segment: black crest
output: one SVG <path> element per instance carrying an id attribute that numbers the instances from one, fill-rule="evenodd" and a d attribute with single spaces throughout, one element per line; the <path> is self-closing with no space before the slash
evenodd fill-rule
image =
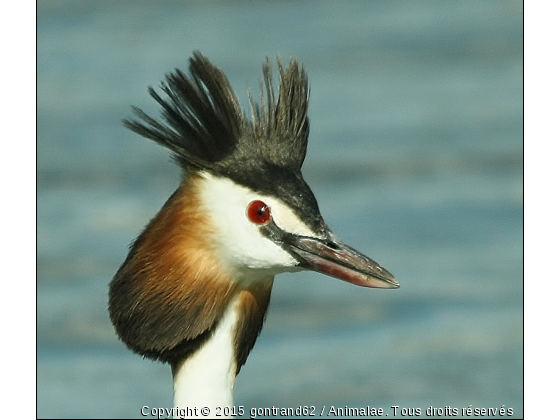
<path id="1" fill-rule="evenodd" d="M 199 52 L 195 52 L 190 59 L 189 76 L 178 69 L 167 75 L 161 87 L 166 97 L 160 96 L 153 88 L 149 88 L 149 94 L 162 106 L 162 116 L 164 123 L 159 122 L 137 108 L 133 108 L 139 120 L 125 120 L 124 124 L 134 131 L 170 149 L 178 163 L 186 170 L 206 170 L 217 174 L 235 178 L 235 174 L 252 169 L 265 169 L 266 165 L 298 173 L 305 158 L 309 131 L 308 112 L 308 85 L 306 73 L 294 58 L 286 69 L 278 58 L 279 81 L 278 98 L 274 92 L 272 70 L 268 59 L 264 62 L 259 104 L 251 96 L 251 119 L 244 115 L 238 100 L 224 73 Z"/>

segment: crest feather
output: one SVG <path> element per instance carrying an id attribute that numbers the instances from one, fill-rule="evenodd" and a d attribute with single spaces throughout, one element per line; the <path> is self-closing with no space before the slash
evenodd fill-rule
<path id="1" fill-rule="evenodd" d="M 309 93 L 306 73 L 294 58 L 286 69 L 278 58 L 279 80 L 278 99 L 274 90 L 271 65 L 268 58 L 263 65 L 263 79 L 261 83 L 260 104 L 255 103 L 249 92 L 252 118 L 247 118 L 242 111 L 239 101 L 224 73 L 199 52 L 195 52 L 189 61 L 189 76 L 178 69 L 167 75 L 161 86 L 163 97 L 150 87 L 148 92 L 161 106 L 161 122 L 151 117 L 137 107 L 132 107 L 137 119 L 126 119 L 123 124 L 134 131 L 170 149 L 178 163 L 186 170 L 206 170 L 221 175 L 230 176 L 250 167 L 264 168 L 270 166 L 286 169 L 292 172 L 299 172 L 305 157 L 309 132 L 309 123 L 307 114 Z"/>

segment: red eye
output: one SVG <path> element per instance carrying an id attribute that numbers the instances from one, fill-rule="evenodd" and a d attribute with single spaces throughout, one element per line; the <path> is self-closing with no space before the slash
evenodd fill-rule
<path id="1" fill-rule="evenodd" d="M 250 203 L 247 208 L 247 215 L 250 221 L 256 224 L 263 224 L 269 221 L 270 217 L 270 210 L 268 206 L 263 202 L 259 200 L 257 200 Z"/>

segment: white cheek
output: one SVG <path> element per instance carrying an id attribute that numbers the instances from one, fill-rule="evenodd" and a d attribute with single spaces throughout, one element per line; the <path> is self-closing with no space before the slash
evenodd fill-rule
<path id="1" fill-rule="evenodd" d="M 219 178 L 207 173 L 203 173 L 202 203 L 217 229 L 216 240 L 219 255 L 228 263 L 240 269 L 262 269 L 269 270 L 274 274 L 286 271 L 292 271 L 297 264 L 296 260 L 278 245 L 263 236 L 259 230 L 259 226 L 249 221 L 247 217 L 247 207 L 250 202 L 259 199 L 268 204 L 275 221 L 284 229 L 279 219 L 285 219 L 284 224 L 286 223 L 296 226 L 299 234 L 308 229 L 304 229 L 302 224 L 295 215 L 286 216 L 287 212 L 280 210 L 275 210 L 279 204 L 277 200 L 256 193 L 247 188 L 238 185 L 226 178 Z"/>

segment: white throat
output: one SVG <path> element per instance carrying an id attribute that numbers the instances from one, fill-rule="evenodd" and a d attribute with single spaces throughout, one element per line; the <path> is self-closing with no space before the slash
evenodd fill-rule
<path id="1" fill-rule="evenodd" d="M 230 304 L 212 335 L 203 346 L 188 358 L 179 363 L 174 375 L 174 406 L 184 410 L 186 417 L 201 417 L 201 408 L 206 407 L 210 408 L 209 418 L 213 418 L 218 414 L 223 415 L 223 407 L 231 407 L 233 403 L 233 390 L 235 382 L 237 365 L 234 350 L 234 335 L 238 320 L 238 299 L 234 299 Z M 216 413 L 216 407 L 222 407 L 222 413 Z"/>

